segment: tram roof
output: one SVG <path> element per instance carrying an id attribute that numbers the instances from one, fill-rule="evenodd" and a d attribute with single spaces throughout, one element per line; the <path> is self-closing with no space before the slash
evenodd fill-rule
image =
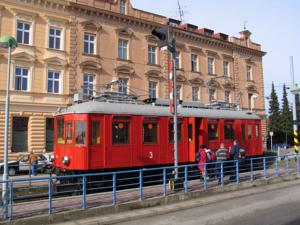
<path id="1" fill-rule="evenodd" d="M 57 115 L 70 114 L 74 113 L 79 114 L 87 113 L 94 114 L 105 114 L 128 115 L 133 115 L 156 116 L 172 116 L 169 107 L 163 106 L 156 106 L 149 104 L 138 104 L 116 103 L 92 101 L 73 105 L 66 108 L 57 113 Z M 178 116 L 189 117 L 210 118 L 243 119 L 260 119 L 257 115 L 245 112 L 246 111 L 239 111 L 219 109 L 197 108 L 186 108 L 178 107 Z"/>

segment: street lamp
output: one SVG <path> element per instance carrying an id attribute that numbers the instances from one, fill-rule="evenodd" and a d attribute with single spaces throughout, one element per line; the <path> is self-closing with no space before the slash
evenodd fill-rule
<path id="1" fill-rule="evenodd" d="M 7 199 L 7 194 L 8 166 L 8 136 L 9 116 L 9 110 L 10 100 L 9 95 L 10 75 L 11 54 L 12 50 L 17 47 L 17 43 L 14 37 L 8 36 L 4 36 L 0 37 L 0 48 L 7 49 L 8 49 L 8 65 L 7 69 L 8 71 L 7 76 L 6 93 L 5 114 L 5 123 L 4 144 L 4 165 L 2 185 L 2 203 L 4 211 L 3 215 L 5 220 L 7 217 L 8 210 Z"/>

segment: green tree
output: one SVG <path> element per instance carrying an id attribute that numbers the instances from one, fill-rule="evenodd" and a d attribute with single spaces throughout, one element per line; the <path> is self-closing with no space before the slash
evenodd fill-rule
<path id="1" fill-rule="evenodd" d="M 269 104 L 269 131 L 271 131 L 275 133 L 280 131 L 280 112 L 278 98 L 274 87 L 274 83 L 272 83 L 272 88 L 271 93 L 269 99 L 270 99 Z"/>
<path id="2" fill-rule="evenodd" d="M 283 92 L 282 105 L 280 117 L 280 129 L 283 134 L 284 132 L 285 138 L 285 143 L 288 144 L 288 139 L 291 139 L 292 135 L 293 125 L 293 118 L 292 111 L 289 106 L 288 97 L 288 96 L 285 84 L 283 86 Z"/>

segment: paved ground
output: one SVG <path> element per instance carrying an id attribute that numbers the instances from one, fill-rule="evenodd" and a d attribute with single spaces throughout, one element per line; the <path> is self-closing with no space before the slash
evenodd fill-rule
<path id="1" fill-rule="evenodd" d="M 262 225 L 293 225 L 300 224 L 300 217 L 299 213 L 300 207 L 300 180 L 288 182 L 238 191 L 219 194 L 183 202 L 145 209 L 138 209 L 127 212 L 85 219 L 57 224 L 58 225 L 106 225 L 110 224 L 127 225 L 177 225 L 181 224 L 188 225 Z"/>

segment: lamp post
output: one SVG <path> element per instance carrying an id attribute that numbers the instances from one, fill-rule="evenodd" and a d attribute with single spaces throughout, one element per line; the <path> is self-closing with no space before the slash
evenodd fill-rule
<path id="1" fill-rule="evenodd" d="M 5 113 L 5 123 L 4 144 L 4 165 L 2 185 L 2 196 L 3 216 L 5 220 L 7 217 L 8 212 L 7 195 L 7 190 L 8 182 L 7 184 L 8 176 L 8 136 L 9 116 L 9 111 L 10 99 L 9 94 L 10 74 L 11 54 L 12 50 L 17 47 L 17 44 L 16 39 L 10 36 L 2 36 L 0 39 L 0 48 L 8 49 L 8 64 L 7 71 L 8 69 L 7 77 L 6 92 Z"/>

